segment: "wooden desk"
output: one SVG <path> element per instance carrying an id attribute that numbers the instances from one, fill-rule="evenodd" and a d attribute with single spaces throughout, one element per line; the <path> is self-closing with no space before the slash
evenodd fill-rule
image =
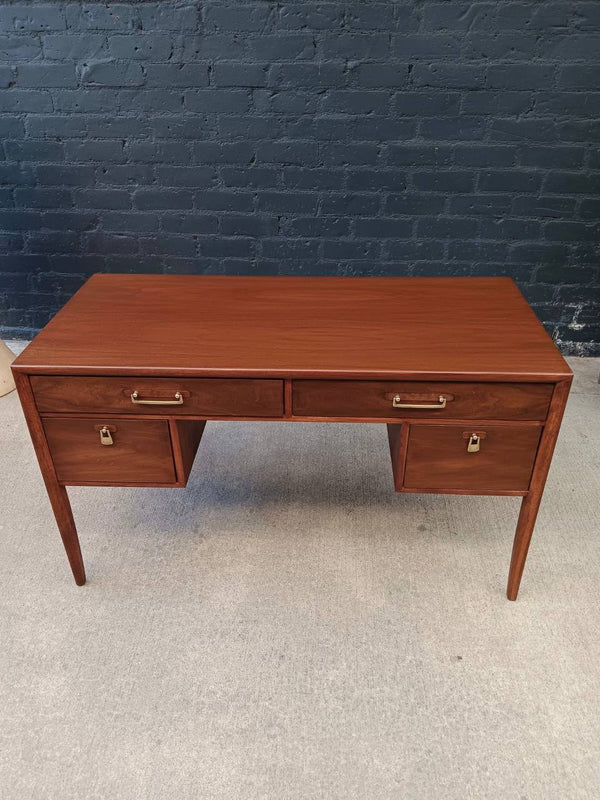
<path id="1" fill-rule="evenodd" d="M 85 573 L 66 485 L 185 486 L 207 420 L 265 420 L 387 423 L 394 484 L 396 491 L 523 496 L 513 547 L 507 595 L 516 598 L 533 529 L 573 374 L 512 281 L 506 278 L 336 278 L 94 275 L 13 363 L 13 372 L 40 466 L 76 583 L 85 583 Z"/>

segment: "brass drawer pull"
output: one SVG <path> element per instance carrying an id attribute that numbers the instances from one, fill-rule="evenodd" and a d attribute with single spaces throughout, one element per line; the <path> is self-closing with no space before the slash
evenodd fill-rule
<path id="1" fill-rule="evenodd" d="M 487 437 L 487 433 L 484 431 L 464 431 L 462 435 L 463 440 L 467 440 L 467 453 L 476 453 L 480 452 L 482 440 Z"/>
<path id="2" fill-rule="evenodd" d="M 106 426 L 101 427 L 99 432 L 100 438 L 100 444 L 104 446 L 110 446 L 114 444 L 114 441 L 110 429 Z"/>
<path id="3" fill-rule="evenodd" d="M 420 409 L 445 409 L 447 400 L 445 396 L 441 395 L 440 394 L 438 403 L 430 404 L 408 403 L 402 403 L 400 395 L 394 395 L 392 402 L 393 408 Z"/>
<path id="4" fill-rule="evenodd" d="M 468 440 L 467 451 L 469 453 L 475 453 L 480 451 L 480 444 L 481 438 L 477 433 L 472 433 Z"/>
<path id="5" fill-rule="evenodd" d="M 181 392 L 176 392 L 173 399 L 140 399 L 136 390 L 131 395 L 131 402 L 135 404 L 148 405 L 182 405 L 184 401 L 183 396 Z"/>

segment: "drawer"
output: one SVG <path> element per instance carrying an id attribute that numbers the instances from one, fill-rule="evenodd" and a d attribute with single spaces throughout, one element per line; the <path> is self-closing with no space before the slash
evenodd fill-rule
<path id="1" fill-rule="evenodd" d="M 39 412 L 72 412 L 157 414 L 174 415 L 265 417 L 283 415 L 283 383 L 279 380 L 230 379 L 194 378 L 190 379 L 150 378 L 32 376 L 31 383 Z"/>
<path id="2" fill-rule="evenodd" d="M 468 428 L 463 425 L 414 425 L 410 426 L 405 472 L 403 486 L 408 489 L 419 490 L 463 490 L 467 492 L 527 491 L 541 433 L 541 426 L 473 426 Z M 469 438 L 473 432 L 480 437 L 478 452 L 468 452 Z"/>
<path id="3" fill-rule="evenodd" d="M 100 417 L 96 418 L 43 418 L 42 422 L 59 481 L 64 483 L 139 484 L 165 484 L 174 483 L 176 479 L 168 422 L 161 420 L 124 420 Z M 106 426 L 113 444 L 101 444 L 101 429 Z"/>
<path id="4" fill-rule="evenodd" d="M 396 418 L 437 417 L 444 419 L 537 420 L 543 421 L 546 416 L 553 390 L 553 384 L 429 382 L 383 381 L 335 381 L 299 380 L 293 384 L 293 411 L 295 416 Z M 395 407 L 394 398 L 400 398 L 396 402 L 405 407 Z"/>

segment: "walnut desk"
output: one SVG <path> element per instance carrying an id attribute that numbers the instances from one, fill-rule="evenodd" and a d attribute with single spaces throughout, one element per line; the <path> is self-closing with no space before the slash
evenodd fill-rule
<path id="1" fill-rule="evenodd" d="M 207 420 L 260 420 L 386 423 L 395 491 L 523 496 L 510 563 L 507 596 L 516 600 L 527 552 L 572 378 L 571 371 L 510 278 L 344 278 L 111 275 L 93 275 L 13 363 L 14 376 L 46 487 L 77 585 L 85 583 L 85 572 L 66 485 L 185 487 Z"/>

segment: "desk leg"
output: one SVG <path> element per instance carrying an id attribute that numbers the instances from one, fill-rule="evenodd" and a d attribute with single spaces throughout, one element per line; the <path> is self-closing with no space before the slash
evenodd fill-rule
<path id="1" fill-rule="evenodd" d="M 35 403 L 28 376 L 22 373 L 14 371 L 14 377 L 26 420 L 49 498 L 72 571 L 76 584 L 80 586 L 86 583 L 86 576 L 77 533 L 68 496 L 65 488 L 58 481 L 39 415 Z"/>
<path id="2" fill-rule="evenodd" d="M 75 524 L 72 513 L 70 502 L 65 488 L 57 483 L 50 480 L 44 475 L 44 480 L 59 531 L 76 584 L 80 587 L 86 583 L 86 574 Z"/>
<path id="3" fill-rule="evenodd" d="M 404 479 L 404 474 L 408 443 L 409 426 L 406 422 L 396 424 L 387 424 L 387 428 L 392 468 L 395 491 L 401 491 Z"/>
<path id="4" fill-rule="evenodd" d="M 542 496 L 542 491 L 531 492 L 523 498 L 518 519 L 513 545 L 507 589 L 507 596 L 509 600 L 516 600 L 518 593 L 523 572 Z"/>
<path id="5" fill-rule="evenodd" d="M 543 493 L 544 488 L 571 384 L 569 380 L 556 384 L 546 422 L 539 445 L 528 494 L 523 498 L 514 539 L 507 589 L 508 600 L 516 600 L 518 593 L 530 543 Z"/>

